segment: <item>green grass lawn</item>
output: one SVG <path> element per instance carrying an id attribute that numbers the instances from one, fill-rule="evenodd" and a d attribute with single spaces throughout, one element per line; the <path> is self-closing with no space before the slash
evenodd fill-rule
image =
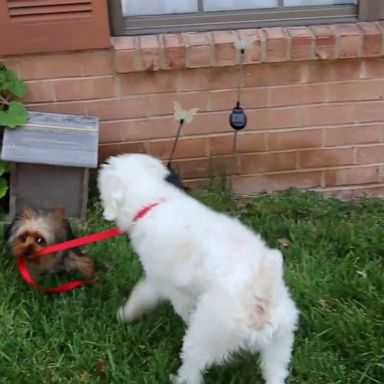
<path id="1" fill-rule="evenodd" d="M 295 344 L 294 355 L 289 383 L 330 384 L 384 383 L 384 200 L 366 199 L 349 203 L 324 198 L 314 193 L 285 192 L 277 195 L 232 201 L 226 194 L 213 191 L 200 191 L 195 193 L 200 199 L 216 209 L 236 215 L 264 236 L 271 246 L 282 248 L 285 258 L 287 282 L 302 313 Z M 139 262 L 132 252 L 127 238 L 120 237 L 87 246 L 89 252 L 95 259 L 101 279 L 97 285 L 54 296 L 42 294 L 30 288 L 19 277 L 15 264 L 6 248 L 2 247 L 0 262 L 0 383 L 19 384 L 44 384 L 121 383 L 138 384 L 167 383 L 168 373 L 175 372 L 180 363 L 178 356 L 184 331 L 183 323 L 173 312 L 168 304 L 164 304 L 137 324 L 130 326 L 119 324 L 115 319 L 115 312 L 142 273 Z M 206 384 L 262 384 L 256 355 L 240 354 L 223 367 L 213 367 L 206 375 Z M 101 218 L 100 207 L 96 203 L 87 222 L 77 228 L 78 234 L 90 233 L 109 227 Z"/>

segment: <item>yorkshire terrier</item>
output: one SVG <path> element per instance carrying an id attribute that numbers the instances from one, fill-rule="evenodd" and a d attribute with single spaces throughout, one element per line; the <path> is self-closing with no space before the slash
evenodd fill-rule
<path id="1" fill-rule="evenodd" d="M 73 239 L 74 237 L 71 227 L 65 216 L 65 212 L 64 207 L 57 207 L 56 209 L 46 212 L 38 212 L 30 208 L 24 208 L 21 212 L 6 229 L 5 236 L 11 247 L 11 251 L 16 259 L 24 259 L 31 274 L 35 279 L 39 278 L 42 274 L 52 273 L 76 271 L 80 272 L 84 279 L 89 284 L 94 283 L 97 279 L 92 259 L 87 255 L 82 252 L 80 248 L 74 248 L 41 256 L 36 256 L 37 252 L 46 246 Z"/>

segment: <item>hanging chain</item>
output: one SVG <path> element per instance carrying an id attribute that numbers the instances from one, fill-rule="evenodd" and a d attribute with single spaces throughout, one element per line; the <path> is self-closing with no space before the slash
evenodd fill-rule
<path id="1" fill-rule="evenodd" d="M 231 127 L 235 130 L 234 135 L 232 149 L 231 169 L 230 186 L 231 192 L 233 189 L 233 180 L 234 176 L 238 173 L 237 154 L 237 139 L 238 131 L 244 128 L 247 122 L 247 118 L 244 111 L 241 107 L 241 93 L 244 86 L 244 62 L 245 48 L 241 47 L 239 50 L 239 77 L 237 91 L 237 97 L 236 106 L 234 107 L 230 116 L 230 123 Z"/>

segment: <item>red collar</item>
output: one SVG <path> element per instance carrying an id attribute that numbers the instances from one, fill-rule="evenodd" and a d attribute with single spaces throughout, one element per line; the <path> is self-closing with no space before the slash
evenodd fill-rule
<path id="1" fill-rule="evenodd" d="M 123 234 L 125 232 L 117 228 L 113 228 L 107 230 L 70 240 L 60 243 L 51 245 L 44 248 L 37 253 L 36 256 L 42 256 L 50 253 L 54 253 L 94 242 L 103 240 Z M 23 279 L 34 288 L 47 293 L 59 293 L 72 290 L 86 283 L 84 280 L 73 280 L 56 287 L 43 288 L 36 282 L 30 274 L 24 259 L 19 259 L 18 264 L 19 272 Z M 133 217 L 133 223 L 135 223 L 142 218 L 155 207 L 165 200 L 161 199 L 140 209 Z"/>

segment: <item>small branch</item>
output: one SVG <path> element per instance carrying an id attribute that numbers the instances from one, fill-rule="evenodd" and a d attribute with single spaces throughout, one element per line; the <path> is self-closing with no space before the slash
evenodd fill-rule
<path id="1" fill-rule="evenodd" d="M 8 105 L 11 103 L 6 99 L 8 98 L 4 98 L 1 94 L 0 97 L 0 103 L 4 105 Z"/>

